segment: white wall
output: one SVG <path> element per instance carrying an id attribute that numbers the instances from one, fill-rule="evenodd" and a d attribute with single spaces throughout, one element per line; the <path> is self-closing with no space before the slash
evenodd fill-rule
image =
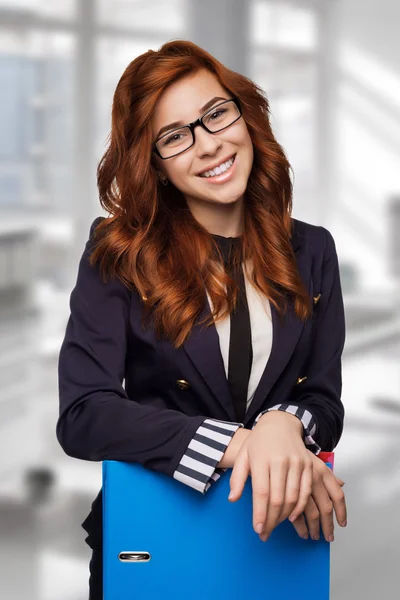
<path id="1" fill-rule="evenodd" d="M 332 205 L 331 216 L 332 228 L 342 260 L 355 261 L 360 272 L 362 285 L 369 287 L 389 286 L 393 282 L 388 264 L 389 250 L 387 205 L 389 196 L 400 193 L 400 40 L 399 34 L 400 16 L 400 2 L 396 0 L 367 1 L 359 0 L 342 0 L 337 7 L 337 27 L 338 39 L 336 100 L 337 104 L 335 127 L 335 171 L 337 175 L 336 198 Z"/>

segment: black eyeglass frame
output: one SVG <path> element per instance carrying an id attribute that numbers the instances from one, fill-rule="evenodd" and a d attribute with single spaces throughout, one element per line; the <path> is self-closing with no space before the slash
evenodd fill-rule
<path id="1" fill-rule="evenodd" d="M 214 106 L 203 114 L 203 115 L 194 121 L 185 125 L 183 125 L 163 135 L 154 142 L 152 149 L 162 160 L 166 160 L 174 157 L 184 152 L 190 148 L 195 144 L 195 133 L 194 129 L 198 126 L 202 127 L 209 133 L 213 134 L 217 133 L 226 129 L 232 125 L 238 120 L 242 117 L 242 112 L 239 100 L 235 95 L 235 97 L 225 100 Z M 191 131 L 193 140 L 192 144 L 183 150 L 173 155 L 166 157 L 162 157 L 156 145 L 157 143 L 165 137 L 172 135 L 175 132 L 185 127 L 188 127 Z M 214 111 L 220 106 L 230 101 L 234 102 L 239 112 L 238 117 L 228 125 L 216 131 L 212 131 L 203 123 L 203 119 L 210 113 Z"/>

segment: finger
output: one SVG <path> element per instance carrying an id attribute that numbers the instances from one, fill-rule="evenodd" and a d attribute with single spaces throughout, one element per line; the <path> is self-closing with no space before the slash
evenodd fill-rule
<path id="1" fill-rule="evenodd" d="M 341 487 L 345 484 L 345 482 L 335 475 L 334 475 L 337 481 Z"/>
<path id="2" fill-rule="evenodd" d="M 317 506 L 313 498 L 311 496 L 304 512 L 307 523 L 308 528 L 310 535 L 313 540 L 318 540 L 320 537 L 320 525 L 321 527 L 320 518 L 320 514 Z"/>
<path id="3" fill-rule="evenodd" d="M 253 508 L 253 528 L 259 535 L 263 531 L 267 515 L 267 511 L 270 489 L 270 473 L 268 463 L 263 463 L 257 460 L 251 467 L 252 496 Z"/>
<path id="4" fill-rule="evenodd" d="M 303 513 L 306 507 L 312 492 L 313 476 L 313 470 L 312 463 L 304 468 L 301 476 L 300 489 L 297 503 L 290 514 L 289 519 L 293 522 Z"/>
<path id="5" fill-rule="evenodd" d="M 347 525 L 347 510 L 346 506 L 345 497 L 342 487 L 340 487 L 334 476 L 333 478 L 331 473 L 327 473 L 323 478 L 323 483 L 331 500 L 335 512 L 336 518 L 338 522 L 342 527 Z"/>
<path id="6" fill-rule="evenodd" d="M 228 501 L 234 502 L 240 498 L 242 494 L 243 490 L 249 474 L 249 465 L 247 452 L 242 452 L 239 450 L 238 454 L 237 454 L 232 472 L 230 479 L 230 487 L 231 491 L 228 497 Z"/>
<path id="7" fill-rule="evenodd" d="M 284 502 L 287 476 L 289 467 L 289 461 L 285 459 L 286 460 L 274 461 L 270 467 L 270 489 L 269 500 L 267 508 L 267 514 L 262 537 L 263 541 L 266 541 L 277 524 Z"/>
<path id="8" fill-rule="evenodd" d="M 303 514 L 302 514 L 292 523 L 296 531 L 300 537 L 304 539 L 308 539 L 309 536 L 306 523 L 305 518 Z"/>
<path id="9" fill-rule="evenodd" d="M 279 518 L 279 522 L 285 519 L 293 512 L 293 510 L 298 504 L 301 491 L 302 481 L 302 476 L 304 468 L 302 461 L 295 459 L 297 460 L 292 460 L 288 473 L 286 485 L 286 489 L 284 505 L 282 508 Z M 297 515 L 298 516 L 302 513 L 306 505 L 308 498 L 307 496 L 304 503 L 302 501 L 302 508 Z"/>
<path id="10" fill-rule="evenodd" d="M 332 542 L 334 538 L 333 507 L 333 503 L 322 481 L 315 484 L 313 490 L 313 497 L 320 514 L 320 520 L 322 528 L 326 541 Z"/>

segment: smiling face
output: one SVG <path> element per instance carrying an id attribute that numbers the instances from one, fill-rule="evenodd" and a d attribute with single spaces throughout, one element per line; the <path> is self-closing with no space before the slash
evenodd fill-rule
<path id="1" fill-rule="evenodd" d="M 244 118 L 240 117 L 236 122 L 220 132 L 210 133 L 200 126 L 195 128 L 195 144 L 179 155 L 163 160 L 153 153 L 153 160 L 156 167 L 185 197 L 188 205 L 195 218 L 209 229 L 213 229 L 213 219 L 218 221 L 222 215 L 237 221 L 230 224 L 235 228 L 238 224 L 237 219 L 241 212 L 243 199 L 253 162 L 253 146 Z M 178 121 L 183 125 L 195 120 L 206 112 L 214 119 L 213 112 L 207 112 L 233 96 L 222 87 L 215 75 L 205 68 L 170 85 L 160 98 L 156 106 L 152 120 L 153 141 L 177 129 L 177 125 L 159 134 L 161 128 Z M 229 160 L 220 170 L 220 175 L 208 177 L 198 175 Z M 204 108 L 213 98 L 218 98 L 211 105 Z M 233 156 L 235 162 L 230 161 Z"/>

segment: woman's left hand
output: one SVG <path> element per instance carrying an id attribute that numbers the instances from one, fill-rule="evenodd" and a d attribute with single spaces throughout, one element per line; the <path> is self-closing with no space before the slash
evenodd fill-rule
<path id="1" fill-rule="evenodd" d="M 259 421 L 240 447 L 235 457 L 230 480 L 231 492 L 228 499 L 233 502 L 240 498 L 249 473 L 251 477 L 253 504 L 253 528 L 264 542 L 278 523 L 279 519 L 286 519 L 296 508 L 299 516 L 304 510 L 312 490 L 312 453 L 307 450 L 302 439 L 303 426 L 300 420 L 290 413 L 279 411 L 270 411 L 262 416 Z"/>

